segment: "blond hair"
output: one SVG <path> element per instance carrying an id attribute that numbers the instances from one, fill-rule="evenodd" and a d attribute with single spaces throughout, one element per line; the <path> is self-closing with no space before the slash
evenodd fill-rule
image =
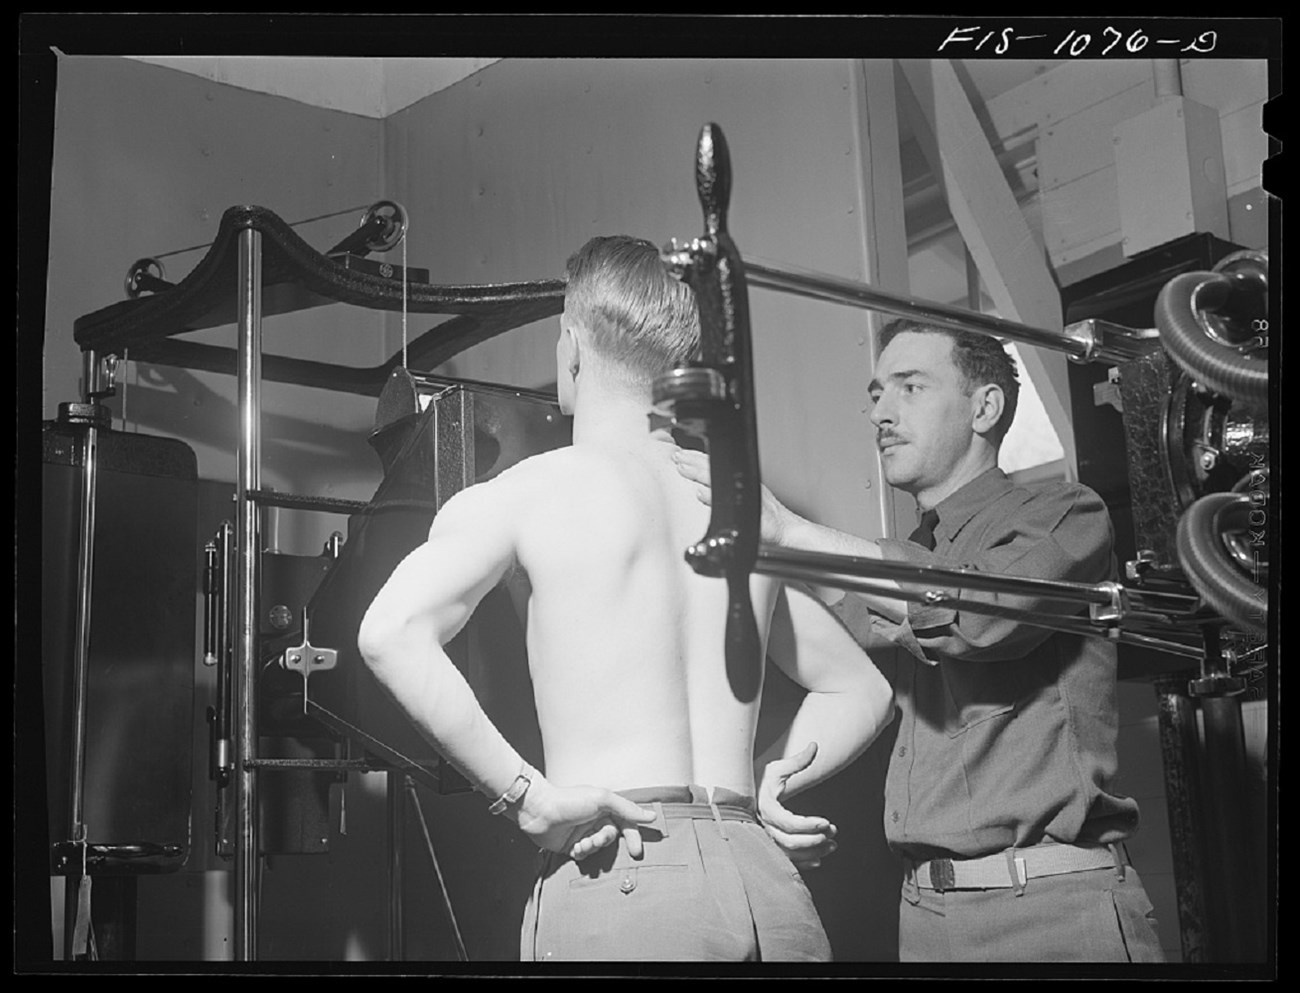
<path id="1" fill-rule="evenodd" d="M 566 309 L 589 333 L 592 347 L 601 357 L 622 368 L 634 380 L 648 380 L 691 361 L 699 347 L 699 318 L 694 295 L 689 286 L 673 277 L 661 261 L 657 247 L 645 240 L 618 235 L 593 238 L 567 260 Z"/>

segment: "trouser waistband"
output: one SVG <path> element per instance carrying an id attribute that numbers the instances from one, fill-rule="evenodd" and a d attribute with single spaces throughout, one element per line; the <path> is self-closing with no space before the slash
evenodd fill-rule
<path id="1" fill-rule="evenodd" d="M 702 804 L 707 808 L 711 803 L 721 809 L 735 809 L 751 811 L 755 809 L 754 797 L 721 787 L 710 788 L 692 784 L 688 785 L 647 787 L 616 791 L 622 796 L 636 803 L 649 805 L 655 803 L 692 806 Z"/>
<path id="2" fill-rule="evenodd" d="M 1112 867 L 1122 876 L 1125 862 L 1119 847 L 1115 845 L 1074 845 L 1047 843 L 1020 849 L 1013 848 L 981 858 L 969 859 L 935 859 L 920 863 L 909 863 L 906 880 L 922 888 L 942 892 L 954 890 L 1007 888 L 1022 890 L 1028 879 Z"/>
<path id="3" fill-rule="evenodd" d="M 668 833 L 666 821 L 676 819 L 713 820 L 719 822 L 726 820 L 758 823 L 753 797 L 720 787 L 711 789 L 695 785 L 651 787 L 618 791 L 620 795 L 641 805 L 652 807 L 658 816 L 655 821 L 642 826 L 666 837 Z"/>

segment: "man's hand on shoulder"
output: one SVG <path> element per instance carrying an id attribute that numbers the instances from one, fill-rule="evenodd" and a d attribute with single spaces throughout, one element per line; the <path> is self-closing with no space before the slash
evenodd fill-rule
<path id="1" fill-rule="evenodd" d="M 760 485 L 761 499 L 760 538 L 763 543 L 780 546 L 786 541 L 788 532 L 798 518 L 783 505 L 765 485 Z M 694 484 L 697 500 L 711 507 L 711 481 L 710 462 L 707 453 L 678 448 L 673 451 L 673 460 L 679 474 Z"/>
<path id="2" fill-rule="evenodd" d="M 811 765 L 817 753 L 817 744 L 811 741 L 802 751 L 793 756 L 768 763 L 763 772 L 757 800 L 759 817 L 768 834 L 798 867 L 817 868 L 823 858 L 836 850 L 838 844 L 833 840 L 837 832 L 836 826 L 824 818 L 801 815 L 788 810 L 781 802 L 788 781 L 791 776 Z"/>
<path id="3" fill-rule="evenodd" d="M 540 848 L 566 854 L 579 861 L 617 841 L 622 836 L 632 857 L 639 859 L 643 853 L 642 840 L 637 826 L 653 822 L 656 818 L 655 811 L 644 808 L 609 790 L 593 786 L 556 787 L 539 775 L 529 787 L 516 813 L 518 825 Z"/>

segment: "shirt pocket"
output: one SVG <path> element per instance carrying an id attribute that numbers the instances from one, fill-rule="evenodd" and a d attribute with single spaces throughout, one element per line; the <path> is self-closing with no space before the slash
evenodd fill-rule
<path id="1" fill-rule="evenodd" d="M 940 664 L 943 682 L 944 728 L 949 737 L 956 737 L 990 721 L 1012 714 L 1029 689 L 1029 680 L 1024 666 L 1014 662 L 993 663 L 943 660 Z"/>

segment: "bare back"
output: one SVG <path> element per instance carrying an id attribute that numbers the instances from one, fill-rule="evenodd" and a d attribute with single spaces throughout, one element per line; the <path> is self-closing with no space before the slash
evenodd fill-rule
<path id="1" fill-rule="evenodd" d="M 511 484 L 527 495 L 516 523 L 516 555 L 531 584 L 527 627 L 528 649 L 549 780 L 558 785 L 592 784 L 617 789 L 694 783 L 753 793 L 752 747 L 759 703 L 737 701 L 729 686 L 724 663 L 726 583 L 694 574 L 683 558 L 684 549 L 704 536 L 710 514 L 672 464 L 670 443 L 649 439 L 631 447 L 577 446 L 535 456 L 510 471 Z M 776 581 L 755 575 L 749 586 L 764 645 L 777 589 Z"/>

